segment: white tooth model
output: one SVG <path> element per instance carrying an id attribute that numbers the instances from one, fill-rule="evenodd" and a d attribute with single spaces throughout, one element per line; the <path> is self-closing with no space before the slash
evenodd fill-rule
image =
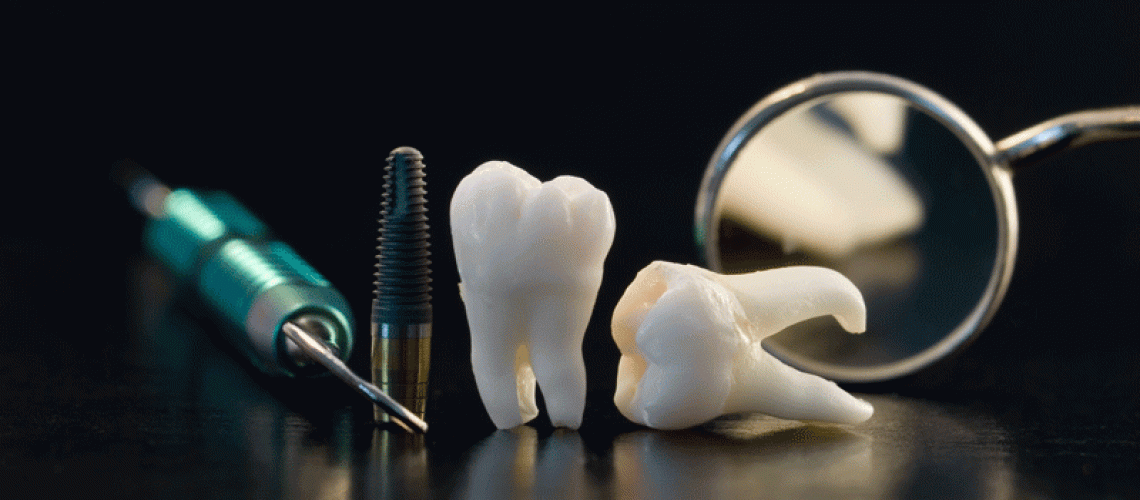
<path id="1" fill-rule="evenodd" d="M 779 418 L 853 424 L 865 421 L 873 414 L 872 406 L 842 390 L 835 383 L 787 366 L 761 348 L 762 339 L 798 322 L 818 316 L 833 315 L 845 330 L 861 333 L 865 328 L 865 306 L 859 290 L 841 274 L 826 268 L 806 266 L 788 267 L 738 275 L 722 275 L 693 266 L 656 261 L 640 271 L 615 307 L 611 333 L 622 354 L 618 369 L 615 403 L 621 413 L 633 422 L 659 429 L 679 429 L 698 425 L 725 414 L 758 412 Z"/>
<path id="2" fill-rule="evenodd" d="M 535 382 L 541 385 L 552 425 L 576 429 L 581 425 L 586 393 L 586 376 L 581 346 L 602 277 L 603 261 L 614 239 L 615 221 L 608 196 L 580 178 L 565 175 L 544 183 L 508 162 L 494 161 L 482 164 L 460 182 L 451 200 L 450 213 L 452 237 L 461 281 L 460 288 L 471 332 L 472 362 L 477 387 L 486 409 L 497 428 L 506 429 L 528 422 L 538 414 L 535 398 Z"/>

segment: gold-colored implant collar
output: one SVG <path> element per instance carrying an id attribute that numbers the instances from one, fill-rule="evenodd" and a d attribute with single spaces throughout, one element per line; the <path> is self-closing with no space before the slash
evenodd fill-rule
<path id="1" fill-rule="evenodd" d="M 428 372 L 430 364 L 430 324 L 410 325 L 384 325 L 374 325 L 372 357 L 373 380 L 380 389 L 408 408 L 411 412 L 423 419 L 428 393 Z M 389 415 L 378 408 L 375 413 L 377 421 L 389 421 Z M 375 331 L 377 327 L 388 331 Z M 392 330 L 405 330 L 398 333 Z"/>

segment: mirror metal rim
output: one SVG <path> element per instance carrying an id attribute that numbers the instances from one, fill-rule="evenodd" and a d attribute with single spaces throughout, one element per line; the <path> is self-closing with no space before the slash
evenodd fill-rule
<path id="1" fill-rule="evenodd" d="M 983 294 L 969 314 L 940 341 L 918 354 L 902 360 L 870 367 L 845 367 L 780 356 L 782 360 L 800 369 L 842 382 L 875 382 L 893 379 L 914 373 L 930 365 L 969 343 L 990 321 L 1007 289 L 1012 275 L 1017 244 L 1018 222 L 1010 169 L 989 137 L 960 109 L 937 93 L 910 81 L 890 75 L 861 71 L 850 71 L 819 74 L 788 85 L 762 99 L 737 120 L 719 144 L 706 169 L 697 199 L 694 222 L 694 238 L 708 268 L 719 273 L 722 269 L 719 254 L 719 216 L 716 209 L 721 184 L 742 146 L 765 126 L 786 113 L 814 100 L 845 92 L 875 92 L 897 96 L 945 126 L 960 140 L 976 160 L 989 185 L 997 216 L 997 246 L 990 278 Z"/>

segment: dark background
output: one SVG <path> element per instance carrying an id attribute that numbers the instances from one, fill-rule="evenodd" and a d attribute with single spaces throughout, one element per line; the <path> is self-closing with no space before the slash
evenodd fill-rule
<path id="1" fill-rule="evenodd" d="M 462 177 L 486 160 L 508 160 L 544 180 L 563 174 L 579 175 L 611 195 L 618 229 L 584 347 L 589 373 L 589 395 L 582 435 L 595 444 L 631 428 L 611 405 L 618 357 L 607 327 L 614 304 L 638 270 L 654 259 L 698 263 L 691 235 L 693 206 L 704 167 L 726 129 L 755 101 L 787 83 L 823 71 L 868 70 L 894 74 L 927 86 L 959 105 L 995 140 L 1065 112 L 1140 102 L 1140 8 L 1122 3 L 1103 6 L 813 6 L 796 10 L 735 6 L 503 11 L 436 9 L 201 11 L 14 11 L 4 49 L 6 178 L 0 204 L 0 311 L 5 319 L 0 385 L 5 405 L 5 472 L 23 473 L 18 462 L 61 435 L 73 434 L 92 447 L 114 447 L 117 434 L 101 438 L 98 429 L 148 419 L 143 396 L 131 396 L 140 365 L 129 329 L 135 320 L 142 220 L 108 177 L 112 161 L 129 156 L 172 185 L 229 190 L 347 295 L 361 328 L 368 315 L 384 159 L 395 146 L 412 145 L 425 154 L 433 241 L 435 325 L 430 422 L 458 450 L 494 429 L 479 403 L 468 361 L 468 334 L 459 298 L 446 212 L 450 195 Z M 985 406 L 1010 426 L 1039 422 L 1037 440 L 1063 436 L 1069 426 L 1108 426 L 1107 437 L 1088 446 L 1122 456 L 1094 485 L 1135 469 L 1140 380 L 1135 364 L 1136 280 L 1140 274 L 1140 145 L 1118 143 L 1072 152 L 1015 178 L 1022 226 L 1019 260 L 1005 304 L 987 331 L 961 356 L 904 381 L 853 389 Z M 1024 459 L 1045 474 L 1080 474 L 1080 464 L 1045 453 Z M 289 400 L 281 384 L 251 375 L 269 393 Z M 351 404 L 351 394 L 323 391 L 328 406 Z M 367 349 L 357 348 L 352 365 L 367 370 Z M 227 352 L 199 332 L 206 351 Z M 1063 407 L 1066 419 L 1049 419 Z"/>

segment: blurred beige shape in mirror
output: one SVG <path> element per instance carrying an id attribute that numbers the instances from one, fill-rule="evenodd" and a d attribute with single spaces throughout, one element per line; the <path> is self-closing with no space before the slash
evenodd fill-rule
<path id="1" fill-rule="evenodd" d="M 921 258 L 913 243 L 908 241 L 899 241 L 894 243 L 857 252 L 841 262 L 835 263 L 834 268 L 853 282 L 865 296 L 869 295 L 876 296 L 906 290 L 920 274 L 922 265 Z"/>
<path id="2" fill-rule="evenodd" d="M 853 93 L 836 95 L 827 102 L 826 106 L 842 119 L 850 127 L 853 134 L 865 145 L 878 154 L 888 156 L 898 153 L 905 139 L 906 115 L 907 105 L 905 101 L 895 96 L 870 92 L 855 92 Z"/>
<path id="3" fill-rule="evenodd" d="M 905 102 L 895 97 L 861 92 L 831 99 L 810 109 L 794 110 L 772 122 L 744 145 L 724 180 L 721 201 L 722 216 L 781 243 L 786 253 L 801 251 L 813 256 L 840 259 L 859 249 L 913 233 L 923 224 L 924 208 L 918 195 L 883 154 L 896 152 L 903 140 L 906 114 Z M 828 121 L 839 121 L 840 116 L 850 130 L 844 130 Z M 834 120 L 823 118 L 828 112 Z"/>

